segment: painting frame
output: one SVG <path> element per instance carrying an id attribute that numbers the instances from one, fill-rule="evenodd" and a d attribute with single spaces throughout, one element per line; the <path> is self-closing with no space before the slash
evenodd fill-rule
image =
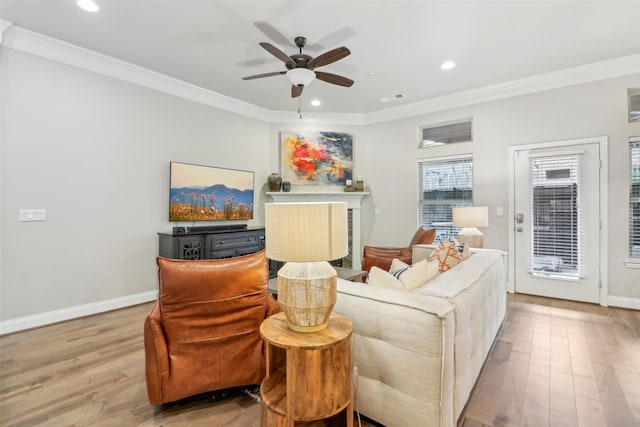
<path id="1" fill-rule="evenodd" d="M 288 181 L 293 185 L 345 185 L 348 180 L 353 180 L 353 168 L 354 164 L 353 147 L 353 135 L 345 132 L 325 131 L 280 131 L 280 173 L 283 180 Z"/>

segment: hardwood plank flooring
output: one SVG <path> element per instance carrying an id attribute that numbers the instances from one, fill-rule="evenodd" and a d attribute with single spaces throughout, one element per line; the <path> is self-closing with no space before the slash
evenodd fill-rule
<path id="1" fill-rule="evenodd" d="M 517 294 L 508 296 L 508 314 L 459 423 L 461 427 L 482 426 L 569 426 L 627 427 L 640 426 L 640 334 L 637 327 L 640 316 L 638 311 L 603 307 L 596 305 Z"/>
<path id="2" fill-rule="evenodd" d="M 459 423 L 461 427 L 492 426 L 592 426 L 623 427 L 640 426 L 640 312 L 522 295 L 509 295 L 507 317 Z M 237 391 L 225 395 L 209 394 L 166 405 L 156 406 L 149 405 L 146 394 L 142 324 L 151 307 L 150 303 L 0 337 L 0 426 L 187 426 L 258 427 L 260 423 L 260 406 L 250 395 Z M 362 427 L 378 426 L 362 417 Z"/>

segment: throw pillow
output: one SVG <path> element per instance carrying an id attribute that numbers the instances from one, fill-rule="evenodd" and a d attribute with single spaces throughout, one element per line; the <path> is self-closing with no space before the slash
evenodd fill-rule
<path id="1" fill-rule="evenodd" d="M 461 260 L 464 260 L 468 258 L 471 254 L 469 247 L 466 243 L 457 243 L 457 247 L 461 256 Z"/>
<path id="2" fill-rule="evenodd" d="M 439 264 L 438 271 L 442 273 L 450 269 L 462 261 L 462 257 L 457 247 L 454 239 L 448 239 L 441 242 L 439 246 L 433 251 L 428 260 L 437 260 Z"/>
<path id="3" fill-rule="evenodd" d="M 376 266 L 373 266 L 370 271 L 366 282 L 370 285 L 379 286 L 394 289 L 405 290 L 404 284 L 390 273 Z"/>
<path id="4" fill-rule="evenodd" d="M 429 264 L 427 260 L 423 260 L 411 265 L 405 263 L 398 259 L 394 259 L 391 266 L 390 273 L 401 282 L 406 290 L 413 291 L 433 278 L 430 272 Z"/>

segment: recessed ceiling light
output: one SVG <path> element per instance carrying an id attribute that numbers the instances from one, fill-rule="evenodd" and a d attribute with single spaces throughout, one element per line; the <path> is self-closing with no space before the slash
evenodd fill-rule
<path id="1" fill-rule="evenodd" d="M 95 12 L 99 11 L 99 8 L 96 3 L 92 0 L 77 0 L 76 3 L 79 7 L 86 11 L 91 12 Z"/>
<path id="2" fill-rule="evenodd" d="M 441 69 L 444 70 L 449 70 L 455 67 L 456 64 L 454 62 L 450 61 L 446 61 L 441 65 Z"/>
<path id="3" fill-rule="evenodd" d="M 319 106 L 321 105 L 321 101 L 317 99 L 315 99 L 310 102 L 310 104 L 313 106 Z"/>

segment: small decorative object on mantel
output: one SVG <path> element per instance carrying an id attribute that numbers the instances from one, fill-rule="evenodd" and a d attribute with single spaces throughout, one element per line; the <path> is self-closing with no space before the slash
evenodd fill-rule
<path id="1" fill-rule="evenodd" d="M 272 173 L 268 178 L 267 180 L 270 192 L 276 192 L 280 191 L 280 189 L 282 182 L 282 178 L 279 173 Z"/>
<path id="2" fill-rule="evenodd" d="M 355 187 L 355 191 L 360 192 L 364 192 L 364 184 L 363 179 L 362 177 L 358 177 L 356 181 Z"/>
<path id="3" fill-rule="evenodd" d="M 283 181 L 282 184 L 282 188 L 283 192 L 290 192 L 291 188 L 291 183 L 288 181 Z"/>
<path id="4" fill-rule="evenodd" d="M 346 181 L 346 186 L 344 190 L 344 192 L 353 192 L 355 191 L 352 180 L 348 179 Z"/>

